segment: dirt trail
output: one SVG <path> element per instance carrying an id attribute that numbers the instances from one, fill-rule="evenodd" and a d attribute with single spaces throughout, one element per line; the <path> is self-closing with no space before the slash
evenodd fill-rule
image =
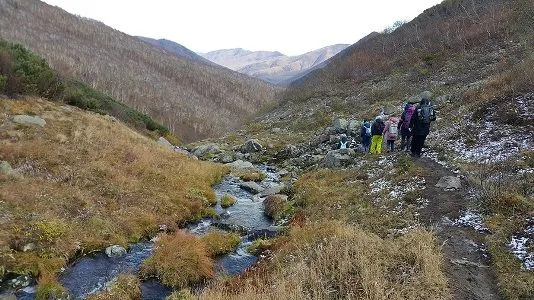
<path id="1" fill-rule="evenodd" d="M 434 186 L 442 176 L 454 176 L 453 173 L 428 158 L 417 159 L 417 165 L 427 170 L 425 177 L 427 185 L 423 193 L 424 197 L 430 201 L 429 205 L 420 211 L 421 222 L 428 226 L 432 226 L 442 247 L 445 260 L 445 270 L 454 299 L 503 299 L 498 291 L 495 277 L 490 267 L 490 259 L 481 247 L 484 242 L 485 233 L 481 233 L 470 227 L 460 227 L 441 221 L 446 217 L 455 221 L 470 205 L 465 181 L 461 190 L 453 191 L 445 191 Z"/>

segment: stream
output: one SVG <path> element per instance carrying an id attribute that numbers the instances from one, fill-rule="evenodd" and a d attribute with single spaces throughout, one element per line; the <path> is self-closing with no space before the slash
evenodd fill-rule
<path id="1" fill-rule="evenodd" d="M 216 260 L 216 275 L 234 276 L 240 274 L 257 261 L 257 257 L 247 252 L 247 248 L 257 237 L 274 235 L 279 231 L 263 213 L 263 198 L 243 190 L 240 186 L 241 180 L 229 174 L 218 184 L 213 187 L 216 193 L 218 201 L 225 194 L 232 194 L 238 200 L 234 205 L 226 209 L 221 208 L 220 200 L 214 209 L 223 217 L 217 220 L 207 219 L 187 226 L 187 230 L 200 236 L 215 228 L 240 232 L 241 242 L 234 252 L 220 257 Z M 103 252 L 79 258 L 60 275 L 59 279 L 61 284 L 68 289 L 74 299 L 84 299 L 90 294 L 103 290 L 120 274 L 126 273 L 137 274 L 141 265 L 152 253 L 154 245 L 152 242 L 141 242 L 130 246 L 127 254 L 119 258 L 110 258 Z M 173 291 L 156 280 L 142 281 L 142 299 L 150 300 L 163 299 Z M 259 184 L 266 189 L 275 188 L 281 185 L 279 177 L 272 169 L 260 165 L 259 168 L 267 177 Z M 30 286 L 16 293 L 17 299 L 24 300 L 35 299 L 35 286 Z"/>

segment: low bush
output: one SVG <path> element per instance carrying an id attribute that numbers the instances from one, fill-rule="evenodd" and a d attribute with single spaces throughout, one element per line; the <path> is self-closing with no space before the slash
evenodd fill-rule
<path id="1" fill-rule="evenodd" d="M 207 251 L 211 257 L 215 257 L 229 253 L 235 250 L 235 249 L 241 240 L 238 234 L 234 233 L 216 232 L 210 232 L 205 235 L 200 239 L 205 243 Z"/>
<path id="2" fill-rule="evenodd" d="M 214 264 L 211 258 L 204 242 L 196 236 L 183 231 L 179 231 L 170 235 L 163 235 L 156 243 L 153 255 L 143 263 L 140 273 L 145 277 L 157 276 L 163 284 L 175 288 L 183 288 L 187 287 L 191 284 L 199 283 L 214 276 Z"/>
<path id="3" fill-rule="evenodd" d="M 263 203 L 264 209 L 265 214 L 269 217 L 275 220 L 278 220 L 284 216 L 288 214 L 292 207 L 291 203 L 287 202 L 288 197 L 284 195 L 271 195 L 266 198 Z"/>

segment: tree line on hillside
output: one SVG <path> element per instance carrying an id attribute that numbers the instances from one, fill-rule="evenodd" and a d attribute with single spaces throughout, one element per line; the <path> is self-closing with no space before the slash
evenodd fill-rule
<path id="1" fill-rule="evenodd" d="M 170 133 L 166 127 L 156 122 L 146 115 L 112 99 L 112 98 L 79 82 L 63 79 L 52 70 L 45 60 L 18 44 L 14 44 L 0 39 L 0 94 L 4 94 L 10 97 L 17 97 L 21 95 L 34 95 L 57 101 L 63 101 L 68 104 L 76 106 L 83 109 L 114 116 L 138 129 L 156 131 L 160 135 L 166 135 Z"/>
<path id="2" fill-rule="evenodd" d="M 433 69 L 437 69 L 452 58 L 470 53 L 474 54 L 487 48 L 506 47 L 505 43 L 513 43 L 520 39 L 531 39 L 534 22 L 534 6 L 530 0 L 445 0 L 441 4 L 431 8 L 410 22 L 393 26 L 391 30 L 372 34 L 352 46 L 342 55 L 335 57 L 328 66 L 316 72 L 292 86 L 287 98 L 301 98 L 311 90 L 324 91 L 332 84 L 358 85 L 370 79 L 389 74 L 400 68 L 412 67 L 416 71 L 411 73 L 411 80 L 416 81 L 425 76 Z M 481 56 L 486 52 L 479 52 Z"/>
<path id="3" fill-rule="evenodd" d="M 158 48 L 106 26 L 99 22 L 69 14 L 62 10 L 38 1 L 24 0 L 8 0 L 0 2 L 0 35 L 12 41 L 16 41 L 41 54 L 61 75 L 78 80 L 92 87 L 104 91 L 112 97 L 135 108 L 165 124 L 174 132 L 188 140 L 218 134 L 236 126 L 275 98 L 276 89 L 262 81 L 245 76 L 232 71 L 195 62 L 170 54 Z"/>

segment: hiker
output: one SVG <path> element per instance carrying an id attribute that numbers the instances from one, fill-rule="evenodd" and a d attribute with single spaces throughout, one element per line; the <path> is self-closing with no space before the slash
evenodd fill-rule
<path id="1" fill-rule="evenodd" d="M 346 149 L 348 144 L 347 137 L 344 133 L 341 137 L 341 139 L 339 149 Z"/>
<path id="2" fill-rule="evenodd" d="M 398 126 L 399 120 L 396 116 L 395 114 L 392 114 L 389 119 L 385 124 L 384 132 L 383 134 L 387 144 L 386 146 L 387 148 L 387 152 L 394 152 L 395 147 L 394 146 L 395 142 L 397 139 L 399 134 L 398 133 Z"/>
<path id="3" fill-rule="evenodd" d="M 411 145 L 411 141 L 412 135 L 410 125 L 411 118 L 415 112 L 416 106 L 414 103 L 407 103 L 404 108 L 399 124 L 399 127 L 401 136 L 401 140 L 400 151 L 404 151 L 409 152 Z"/>
<path id="4" fill-rule="evenodd" d="M 410 122 L 410 126 L 412 134 L 411 156 L 416 157 L 420 157 L 424 143 L 428 134 L 430 130 L 430 123 L 436 120 L 435 112 L 430 102 L 427 98 L 423 98 L 420 103 L 416 108 L 413 114 Z"/>
<path id="5" fill-rule="evenodd" d="M 370 150 L 371 138 L 372 137 L 371 126 L 370 122 L 368 120 L 364 120 L 364 121 L 361 127 L 360 138 L 361 136 L 361 151 L 367 154 Z"/>
<path id="6" fill-rule="evenodd" d="M 384 121 L 383 123 L 382 117 L 378 116 L 373 123 L 372 127 L 371 128 L 372 136 L 372 140 L 370 152 L 372 154 L 380 154 L 383 141 Z"/>

